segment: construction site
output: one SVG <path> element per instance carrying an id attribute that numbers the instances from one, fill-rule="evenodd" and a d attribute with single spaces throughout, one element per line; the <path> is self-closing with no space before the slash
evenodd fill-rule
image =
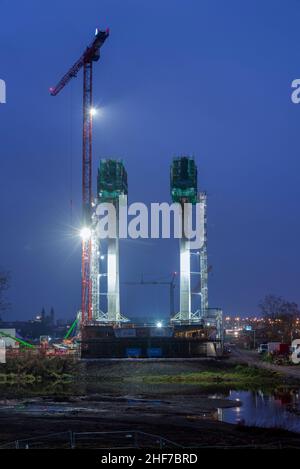
<path id="1" fill-rule="evenodd" d="M 1 4 L 0 154 L 1 243 L 0 270 L 0 449 L 97 449 L 90 453 L 97 463 L 135 464 L 126 454 L 134 453 L 135 463 L 197 462 L 190 457 L 203 449 L 273 449 L 300 448 L 300 328 L 298 240 L 299 144 L 297 137 L 300 81 L 296 75 L 300 8 L 289 8 L 282 2 L 210 2 L 66 1 L 45 5 L 36 1 Z M 81 451 L 70 451 L 76 462 Z M 57 465 L 57 451 L 52 460 Z"/>
<path id="2" fill-rule="evenodd" d="M 93 194 L 94 178 L 92 171 L 92 131 L 93 107 L 93 65 L 100 59 L 100 50 L 109 36 L 109 30 L 103 31 L 97 30 L 93 41 L 79 59 L 50 92 L 52 96 L 56 96 L 82 68 L 83 70 L 83 125 L 82 158 L 82 201 L 83 205 L 82 224 L 80 232 L 82 240 L 82 283 L 81 287 L 82 297 L 81 308 L 76 319 L 75 336 L 74 340 L 80 349 L 80 357 L 85 358 L 146 358 L 163 357 L 167 358 L 184 357 L 215 356 L 222 354 L 222 310 L 208 307 L 208 267 L 207 256 L 206 209 L 207 204 L 206 193 L 198 190 L 197 166 L 193 158 L 185 155 L 173 159 L 170 170 L 170 190 L 172 201 L 181 205 L 183 215 L 187 203 L 194 204 L 202 204 L 204 212 L 203 222 L 204 240 L 202 248 L 196 252 L 190 249 L 190 241 L 185 237 L 183 228 L 178 247 L 178 255 L 180 259 L 180 272 L 173 275 L 173 279 L 170 283 L 170 312 L 169 323 L 162 328 L 162 324 L 148 325 L 133 324 L 120 311 L 120 294 L 127 295 L 126 286 L 120 288 L 119 264 L 120 260 L 119 219 L 120 206 L 126 204 L 129 190 L 127 174 L 123 160 L 107 159 L 100 159 L 97 178 L 97 193 Z M 98 220 L 97 213 L 100 205 L 112 203 L 116 211 L 116 235 L 104 241 L 99 239 L 96 228 Z M 175 276 L 179 278 L 180 303 L 176 313 L 174 302 L 174 284 Z M 191 271 L 191 259 L 193 255 L 197 256 L 197 272 Z M 197 276 L 197 291 L 191 291 L 191 276 Z M 197 303 L 191 299 L 194 294 L 200 300 L 193 311 L 192 305 Z"/>
<path id="3" fill-rule="evenodd" d="M 124 162 L 120 159 L 103 158 L 99 161 L 96 188 L 96 194 L 93 189 L 96 177 L 92 173 L 93 150 L 92 143 L 93 116 L 95 112 L 93 105 L 93 68 L 100 58 L 100 51 L 109 37 L 109 30 L 102 31 L 97 29 L 93 40 L 80 57 L 55 86 L 50 88 L 50 93 L 53 97 L 59 94 L 79 72 L 83 71 L 83 110 L 82 149 L 82 219 L 79 231 L 82 240 L 81 283 L 81 309 L 76 313 L 74 322 L 68 331 L 62 343 L 50 344 L 44 336 L 41 341 L 43 350 L 50 348 L 68 353 L 76 351 L 81 358 L 187 358 L 208 356 L 213 357 L 222 355 L 223 339 L 222 310 L 209 307 L 208 292 L 207 230 L 207 197 L 205 191 L 198 189 L 198 169 L 194 158 L 188 155 L 184 155 L 173 158 L 170 167 L 170 200 L 181 207 L 181 234 L 178 244 L 178 254 L 180 262 L 180 271 L 172 274 L 170 281 L 162 282 L 155 281 L 123 282 L 119 274 L 120 255 L 119 218 L 120 208 L 126 204 L 129 191 L 127 173 Z M 170 290 L 170 311 L 166 311 L 164 316 L 169 319 L 163 323 L 147 324 L 141 319 L 140 324 L 135 324 L 123 314 L 120 308 L 120 296 L 130 294 L 128 286 L 134 284 L 167 284 Z M 187 205 L 201 205 L 203 213 L 201 230 L 204 238 L 200 250 L 192 249 L 184 231 L 185 219 L 191 216 L 187 211 Z M 99 208 L 108 203 L 114 205 L 116 216 L 116 234 L 104 240 L 99 238 L 97 228 Z M 179 305 L 175 305 L 174 292 L 177 279 L 179 290 Z M 192 255 L 196 260 L 196 271 L 191 262 Z M 6 337 L 3 330 L 2 339 Z"/>

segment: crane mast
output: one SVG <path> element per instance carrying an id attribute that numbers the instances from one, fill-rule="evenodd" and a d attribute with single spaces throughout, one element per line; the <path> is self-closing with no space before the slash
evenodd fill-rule
<path id="1" fill-rule="evenodd" d="M 97 30 L 93 42 L 89 45 L 81 56 L 62 78 L 55 87 L 50 88 L 50 94 L 55 97 L 69 82 L 72 78 L 76 77 L 79 71 L 83 68 L 83 121 L 82 144 L 82 194 L 83 216 L 83 227 L 89 228 L 91 224 L 92 184 L 92 113 L 93 97 L 92 93 L 93 67 L 93 62 L 98 61 L 100 57 L 100 49 L 109 35 L 109 29 L 102 31 Z M 92 283 L 90 274 L 90 270 L 92 246 L 92 236 L 85 236 L 82 240 L 82 266 L 81 270 L 82 274 L 82 299 L 81 303 L 82 319 L 82 323 L 92 320 Z"/>

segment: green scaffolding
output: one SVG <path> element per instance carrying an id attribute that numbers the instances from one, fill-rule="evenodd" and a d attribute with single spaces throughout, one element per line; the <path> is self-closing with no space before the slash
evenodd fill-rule
<path id="1" fill-rule="evenodd" d="M 116 199 L 121 195 L 128 195 L 127 173 L 124 166 L 123 162 L 121 160 L 107 159 L 101 159 L 98 170 L 97 187 L 98 198 L 103 202 L 113 200 L 111 199 Z"/>
<path id="2" fill-rule="evenodd" d="M 171 167 L 170 175 L 171 183 L 171 194 L 173 202 L 179 202 L 185 201 L 196 205 L 197 199 L 197 167 L 193 158 L 185 156 L 183 157 L 178 157 L 174 158 Z"/>

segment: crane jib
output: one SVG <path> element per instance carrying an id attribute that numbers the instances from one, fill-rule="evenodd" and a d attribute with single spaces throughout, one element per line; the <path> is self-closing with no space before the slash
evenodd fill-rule
<path id="1" fill-rule="evenodd" d="M 49 91 L 52 96 L 56 96 L 72 78 L 76 77 L 78 72 L 82 68 L 84 64 L 94 61 L 98 61 L 100 57 L 100 49 L 109 35 L 109 31 L 108 29 L 105 31 L 98 31 L 94 40 L 86 49 L 82 55 L 68 71 L 62 78 L 55 87 L 51 87 Z"/>

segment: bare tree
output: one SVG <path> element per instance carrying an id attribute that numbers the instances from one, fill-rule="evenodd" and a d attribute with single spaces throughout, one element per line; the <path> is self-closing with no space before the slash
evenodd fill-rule
<path id="1" fill-rule="evenodd" d="M 286 316 L 295 317 L 300 314 L 298 306 L 295 302 L 290 302 L 279 296 L 274 295 L 270 294 L 265 297 L 259 304 L 259 306 L 264 316 L 270 319 L 280 319 Z"/>
<path id="2" fill-rule="evenodd" d="M 294 302 L 290 302 L 279 296 L 269 294 L 258 304 L 268 325 L 267 332 L 268 339 L 273 340 L 280 340 L 286 342 L 290 342 L 296 318 L 300 316 L 299 306 Z"/>

